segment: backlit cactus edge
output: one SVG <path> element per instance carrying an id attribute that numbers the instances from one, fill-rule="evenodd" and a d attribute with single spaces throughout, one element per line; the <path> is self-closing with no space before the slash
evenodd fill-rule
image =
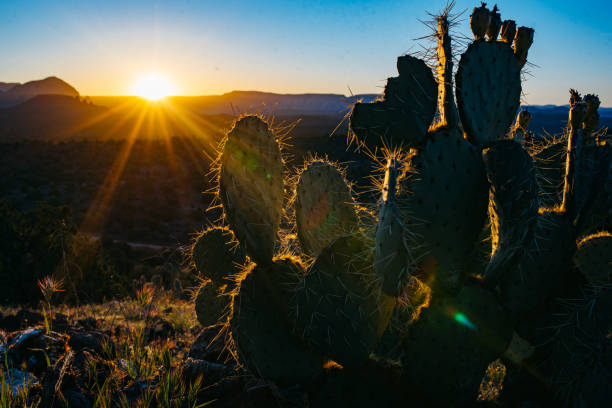
<path id="1" fill-rule="evenodd" d="M 551 372 L 538 373 L 563 386 L 571 399 L 596 404 L 607 390 L 593 390 L 588 364 L 577 369 L 558 344 L 578 343 L 567 326 L 553 334 L 539 329 L 550 326 L 558 297 L 580 297 L 584 303 L 610 299 L 612 248 L 610 233 L 584 236 L 610 226 L 612 202 L 611 145 L 597 132 L 599 99 L 572 91 L 569 123 L 561 147 L 537 146 L 526 129 L 530 113 L 520 111 L 521 75 L 534 34 L 533 30 L 501 19 L 496 6 L 491 12 L 483 5 L 474 9 L 469 22 L 475 38 L 461 57 L 453 80 L 453 62 L 448 11 L 437 16 L 437 75 L 423 61 L 409 55 L 398 57 L 399 77 L 389 78 L 382 101 L 355 104 L 349 123 L 358 140 L 373 151 L 385 151 L 387 161 L 379 204 L 365 218 L 355 203 L 344 174 L 334 163 L 312 159 L 299 173 L 296 182 L 287 189 L 281 150 L 273 132 L 261 117 L 247 116 L 238 119 L 224 141 L 220 158 L 219 194 L 229 228 L 216 227 L 201 234 L 192 251 L 197 268 L 211 281 L 200 289 L 203 298 L 216 294 L 223 299 L 216 303 L 198 299 L 196 306 L 201 324 L 212 324 L 211 316 L 225 316 L 239 360 L 252 374 L 284 385 L 309 383 L 322 373 L 325 363 L 332 360 L 348 370 L 364 366 L 375 354 L 401 363 L 401 382 L 442 404 L 473 400 L 487 365 L 526 341 L 539 346 L 529 359 L 556 357 Z M 287 251 L 278 243 L 285 190 L 294 190 L 291 212 L 301 250 Z M 587 325 L 589 343 L 596 350 L 611 348 L 602 328 Z M 589 317 L 610 328 L 610 311 L 600 307 Z M 427 288 L 427 296 L 414 308 L 414 281 Z M 483 262 L 479 262 L 483 237 L 490 237 L 491 251 Z M 547 162 L 546 151 L 555 148 L 564 156 Z M 541 177 L 555 173 L 562 179 L 554 183 Z M 586 279 L 576 272 L 573 257 Z M 566 316 L 583 313 L 579 307 Z"/>

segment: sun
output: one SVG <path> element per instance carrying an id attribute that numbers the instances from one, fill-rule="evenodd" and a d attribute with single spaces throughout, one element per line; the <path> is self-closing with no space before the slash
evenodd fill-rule
<path id="1" fill-rule="evenodd" d="M 166 78 L 156 73 L 151 73 L 138 79 L 133 85 L 131 91 L 133 95 L 141 97 L 151 101 L 156 101 L 171 95 L 175 94 L 176 90 L 172 83 Z"/>

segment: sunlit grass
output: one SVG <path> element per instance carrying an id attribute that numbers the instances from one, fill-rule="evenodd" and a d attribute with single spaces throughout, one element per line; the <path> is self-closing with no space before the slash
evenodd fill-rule
<path id="1" fill-rule="evenodd" d="M 198 326 L 192 303 L 175 297 L 169 292 L 148 287 L 131 299 L 73 307 L 62 305 L 54 306 L 54 313 L 66 315 L 69 324 L 74 325 L 81 319 L 91 318 L 97 320 L 97 330 L 112 333 L 113 348 L 109 342 L 102 344 L 102 355 L 88 360 L 82 383 L 85 392 L 93 396 L 93 407 L 201 407 L 206 405 L 197 402 L 197 391 L 203 386 L 201 377 L 190 384 L 182 376 L 182 362 L 195 338 Z M 12 392 L 7 381 L 12 371 L 4 360 L 0 365 L 0 408 L 37 407 L 43 402 L 40 393 L 31 387 L 24 387 Z M 150 340 L 146 329 L 147 321 L 154 317 L 168 321 L 175 330 L 175 335 L 167 339 Z M 122 391 L 135 386 L 142 387 L 142 393 L 136 401 L 129 401 Z M 0 310 L 3 314 L 14 314 L 18 312 L 18 308 L 2 306 Z"/>

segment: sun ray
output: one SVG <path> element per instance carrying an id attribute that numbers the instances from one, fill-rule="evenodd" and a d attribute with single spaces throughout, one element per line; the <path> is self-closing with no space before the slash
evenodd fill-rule
<path id="1" fill-rule="evenodd" d="M 90 118 L 85 121 L 76 124 L 70 128 L 65 131 L 61 136 L 64 138 L 70 138 L 74 136 L 79 132 L 91 127 L 113 116 L 118 116 L 121 112 L 126 110 L 131 107 L 133 108 L 137 101 L 130 99 L 103 112 Z"/>
<path id="2" fill-rule="evenodd" d="M 140 113 L 132 130 L 125 141 L 118 155 L 110 169 L 103 183 L 100 187 L 95 198 L 92 202 L 87 211 L 80 226 L 80 230 L 90 232 L 100 232 L 106 220 L 108 213 L 109 205 L 119 181 L 130 155 L 133 146 L 138 136 L 141 127 L 149 107 L 145 106 Z"/>

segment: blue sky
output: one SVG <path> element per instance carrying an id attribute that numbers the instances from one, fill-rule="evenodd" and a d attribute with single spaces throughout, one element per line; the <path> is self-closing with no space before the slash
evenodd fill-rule
<path id="1" fill-rule="evenodd" d="M 180 94 L 215 94 L 237 89 L 291 93 L 312 92 L 352 93 L 379 93 L 387 77 L 396 75 L 395 60 L 398 55 L 418 48 L 415 38 L 429 33 L 417 19 L 427 19 L 426 11 L 436 12 L 445 6 L 444 1 L 214 1 L 31 1 L 0 1 L 0 81 L 25 81 L 55 74 L 71 83 L 85 95 L 126 94 L 137 79 L 151 72 L 158 72 L 174 83 Z M 524 86 L 526 104 L 567 104 L 569 87 L 599 93 L 604 106 L 612 106 L 612 1 L 571 2 L 567 1 L 504 0 L 497 3 L 503 19 L 511 18 L 535 29 L 535 41 L 530 51 L 531 74 Z M 467 10 L 457 31 L 469 35 L 467 18 L 476 1 L 457 1 L 455 11 Z"/>

